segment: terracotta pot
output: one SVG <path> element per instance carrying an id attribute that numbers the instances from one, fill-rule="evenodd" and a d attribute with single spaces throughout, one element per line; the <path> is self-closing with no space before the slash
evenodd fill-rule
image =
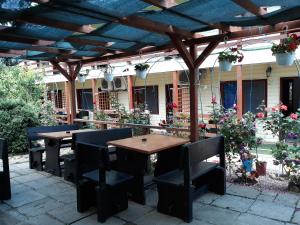
<path id="1" fill-rule="evenodd" d="M 266 174 L 267 162 L 256 162 L 256 171 L 259 176 L 265 176 Z"/>

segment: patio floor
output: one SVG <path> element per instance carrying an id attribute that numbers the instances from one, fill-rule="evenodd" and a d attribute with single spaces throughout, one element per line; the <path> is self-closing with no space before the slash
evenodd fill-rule
<path id="1" fill-rule="evenodd" d="M 10 165 L 12 186 L 12 198 L 11 200 L 0 203 L 0 225 L 12 225 L 10 224 L 25 225 L 31 224 L 40 225 L 54 225 L 69 224 L 80 225 L 99 224 L 96 219 L 95 210 L 91 210 L 85 213 L 78 213 L 76 210 L 76 198 L 75 187 L 61 178 L 50 175 L 46 173 L 28 169 L 28 165 L 27 158 L 22 157 L 17 159 L 13 158 Z M 278 193 L 267 191 L 260 191 L 250 187 L 244 187 L 232 184 L 228 184 L 227 195 L 221 196 L 211 193 L 206 194 L 194 202 L 194 219 L 191 225 L 267 225 L 281 225 L 300 224 L 300 195 Z M 114 225 L 169 225 L 186 224 L 177 218 L 167 216 L 159 213 L 155 209 L 157 197 L 155 190 L 149 189 L 147 195 L 147 205 L 143 206 L 129 201 L 129 209 L 109 219 L 105 224 Z"/>

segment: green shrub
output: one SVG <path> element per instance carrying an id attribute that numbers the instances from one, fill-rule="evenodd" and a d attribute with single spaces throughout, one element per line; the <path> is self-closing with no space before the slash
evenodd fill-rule
<path id="1" fill-rule="evenodd" d="M 26 127 L 36 126 L 39 125 L 38 113 L 34 106 L 30 103 L 26 103 L 22 100 L 2 99 L 0 102 L 0 137 L 6 138 L 8 140 L 9 148 L 9 153 L 20 153 L 25 151 L 27 147 L 26 131 Z"/>

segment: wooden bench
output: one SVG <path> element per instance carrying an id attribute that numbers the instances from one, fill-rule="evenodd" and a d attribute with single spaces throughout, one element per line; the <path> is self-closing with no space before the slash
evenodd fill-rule
<path id="1" fill-rule="evenodd" d="M 81 142 L 76 142 L 75 149 L 78 180 L 76 185 L 77 197 L 77 210 L 80 212 L 84 212 L 93 205 L 97 205 L 97 213 L 98 221 L 103 223 L 109 217 L 128 208 L 127 185 L 134 178 L 126 173 L 113 170 L 111 170 L 108 149 L 107 147 Z"/>
<path id="2" fill-rule="evenodd" d="M 8 150 L 7 141 L 4 139 L 0 138 L 0 158 L 2 161 L 3 168 L 0 171 L 0 200 L 7 200 L 11 198 L 11 191 L 10 178 L 9 167 L 8 154 Z"/>
<path id="3" fill-rule="evenodd" d="M 180 218 L 187 222 L 192 222 L 192 200 L 207 190 L 210 190 L 222 195 L 226 193 L 225 168 L 224 137 L 220 136 L 215 137 L 184 145 L 182 152 L 182 167 L 157 177 L 154 180 L 157 184 L 159 198 L 157 208 L 159 212 L 175 216 Z M 205 161 L 205 160 L 219 154 L 220 160 L 218 164 Z"/>
<path id="4" fill-rule="evenodd" d="M 76 130 L 78 129 L 78 125 L 60 125 L 56 126 L 48 126 L 30 127 L 26 129 L 27 135 L 28 144 L 29 158 L 29 168 L 32 169 L 36 169 L 42 172 L 44 163 L 43 158 L 43 154 L 45 150 L 45 146 L 42 144 L 38 143 L 39 140 L 43 140 L 43 138 L 38 135 L 38 133 L 55 132 L 61 131 Z M 66 140 L 62 142 L 61 148 L 71 147 L 71 142 L 70 140 Z"/>

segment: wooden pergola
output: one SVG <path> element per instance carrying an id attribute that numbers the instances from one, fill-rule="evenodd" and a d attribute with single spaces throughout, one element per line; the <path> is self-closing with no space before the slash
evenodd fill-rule
<path id="1" fill-rule="evenodd" d="M 15 57 L 23 59 L 49 61 L 66 77 L 70 85 L 71 107 L 71 123 L 75 117 L 76 113 L 75 94 L 75 80 L 82 66 L 93 62 L 106 63 L 111 60 L 122 59 L 128 61 L 132 57 L 177 50 L 189 69 L 190 80 L 190 120 L 191 141 L 196 141 L 198 137 L 198 85 L 197 78 L 198 68 L 225 37 L 229 41 L 276 33 L 282 33 L 285 29 L 292 33 L 300 30 L 300 1 L 286 0 L 283 6 L 282 1 L 234 0 L 213 0 L 209 1 L 197 0 L 137 0 L 91 1 L 45 0 L 19 1 L 19 5 L 13 5 L 10 0 L 5 0 L 0 3 L 1 22 L 0 31 L 0 57 Z M 205 36 L 200 32 L 215 29 L 219 31 L 217 35 Z M 205 47 L 199 56 L 196 48 L 201 45 Z M 277 8 L 275 12 L 268 12 L 269 7 Z"/>

